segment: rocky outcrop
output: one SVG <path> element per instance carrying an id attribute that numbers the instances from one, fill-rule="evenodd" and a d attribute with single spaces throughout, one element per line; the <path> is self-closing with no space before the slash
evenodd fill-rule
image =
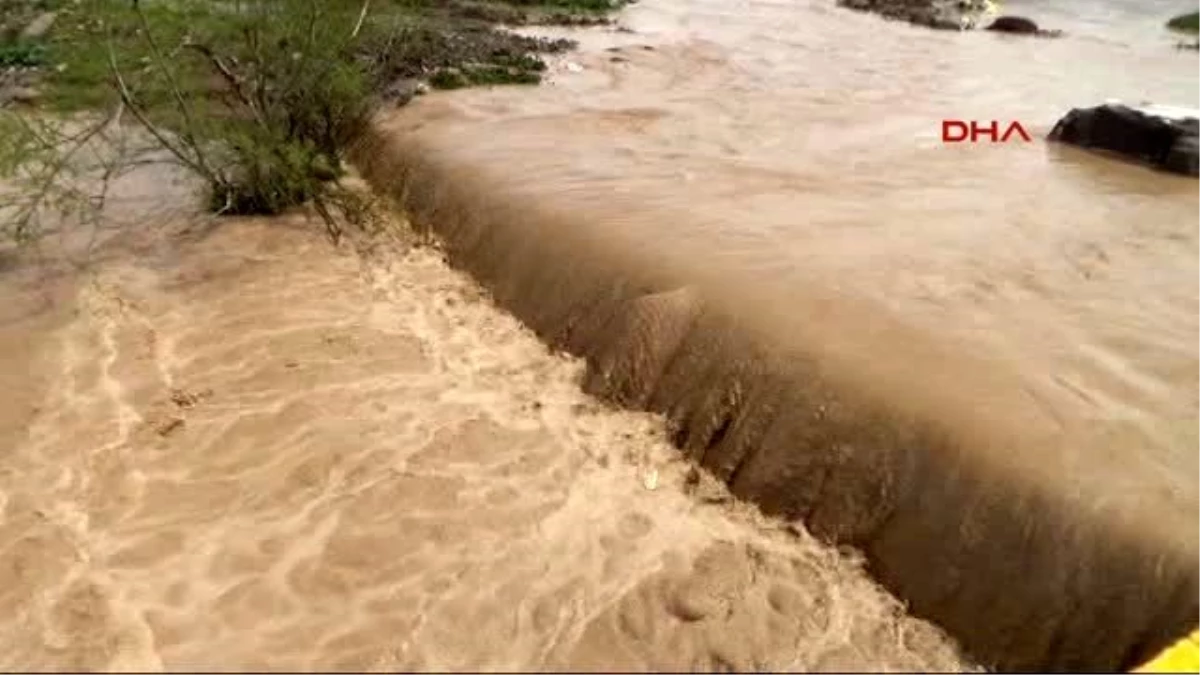
<path id="1" fill-rule="evenodd" d="M 1056 124 L 1049 135 L 1049 139 L 1087 148 L 1106 151 L 1146 163 L 1170 172 L 1194 176 L 1198 176 L 1197 140 L 1200 124 L 1196 118 L 1171 118 L 1153 115 L 1124 105 L 1107 104 L 1098 107 L 1072 110 Z"/>
<path id="2" fill-rule="evenodd" d="M 1020 34 L 1036 34 L 1039 30 L 1038 25 L 1033 21 L 1024 17 L 1010 16 L 1002 16 L 993 21 L 986 30 Z"/>
<path id="3" fill-rule="evenodd" d="M 970 30 L 978 28 L 994 10 L 995 5 L 989 0 L 838 0 L 838 5 L 850 9 L 878 14 L 886 18 L 905 21 L 913 24 L 941 30 Z M 991 22 L 986 29 L 991 31 L 1047 37 L 1060 37 L 1063 31 L 1041 29 L 1032 19 L 1016 16 L 1002 16 Z"/>
<path id="4" fill-rule="evenodd" d="M 1000 16 L 985 28 L 989 31 L 1044 37 L 1058 37 L 1062 35 L 1062 31 L 1056 30 L 1045 30 L 1040 28 L 1037 23 L 1030 19 L 1018 16 Z"/>
<path id="5" fill-rule="evenodd" d="M 987 0 L 837 0 L 840 6 L 850 9 L 878 14 L 886 18 L 905 21 L 914 24 L 942 30 L 968 30 L 976 27 L 982 17 L 990 11 L 991 5 Z"/>

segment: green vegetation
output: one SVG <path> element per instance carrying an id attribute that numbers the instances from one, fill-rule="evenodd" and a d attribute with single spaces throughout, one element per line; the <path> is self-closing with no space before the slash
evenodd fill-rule
<path id="1" fill-rule="evenodd" d="M 448 67 L 437 70 L 429 79 L 430 84 L 436 89 L 455 89 L 472 86 L 515 84 L 537 84 L 540 80 L 540 73 L 545 70 L 545 64 L 540 60 L 525 54 L 517 55 L 501 55 L 494 57 L 493 62 L 484 64 L 466 64 L 460 67 Z"/>
<path id="2" fill-rule="evenodd" d="M 86 157 L 99 157 L 98 144 L 111 154 L 116 147 L 105 131 L 118 119 L 132 120 L 150 143 L 149 152 L 165 153 L 204 182 L 209 209 L 219 214 L 273 214 L 307 203 L 321 216 L 334 240 L 341 235 L 341 223 L 358 224 L 366 214 L 363 198 L 342 185 L 344 151 L 362 135 L 373 105 L 394 90 L 419 90 L 414 84 L 423 80 L 438 88 L 538 83 L 546 66 L 537 54 L 566 50 L 572 43 L 529 38 L 499 30 L 492 24 L 540 22 L 551 16 L 573 23 L 578 15 L 612 10 L 615 0 L 511 0 L 504 2 L 421 0 L 0 0 L 0 107 L 5 87 L 20 89 L 23 102 L 39 100 L 40 110 L 0 109 L 0 181 L 18 197 L 0 207 L 0 234 L 25 242 L 38 236 L 38 214 L 47 210 L 87 212 L 98 200 L 80 187 Z M 101 164 L 104 182 L 121 172 L 120 164 L 138 161 L 123 150 Z M 49 31 L 27 31 L 31 21 L 53 11 Z M 41 97 L 26 95 L 34 87 Z"/>
<path id="3" fill-rule="evenodd" d="M 369 5 L 369 15 L 355 39 L 353 55 L 368 72 L 371 87 L 380 88 L 400 77 L 462 82 L 459 86 L 538 83 L 545 66 L 536 55 L 570 48 L 570 42 L 528 38 L 496 29 L 493 24 L 576 23 L 598 20 L 596 13 L 613 9 L 614 0 L 513 0 L 509 2 L 475 2 L 431 0 L 377 0 Z M 116 101 L 108 55 L 108 43 L 116 45 L 117 64 L 124 73 L 152 72 L 153 48 L 142 36 L 149 30 L 173 60 L 184 43 L 204 43 L 220 51 L 223 45 L 239 43 L 246 24 L 261 15 L 264 7 L 274 16 L 295 3 L 290 0 L 144 0 L 136 12 L 131 0 L 41 0 L 37 6 L 58 11 L 59 17 L 48 37 L 33 42 L 0 37 L 0 66 L 46 66 L 44 100 L 54 110 L 66 112 L 107 107 Z M 181 88 L 201 94 L 212 79 L 210 65 L 186 56 L 175 64 L 175 76 Z M 349 0 L 329 0 L 320 4 L 323 15 L 343 21 L 355 21 L 362 6 Z M 152 108 L 172 101 L 165 89 L 148 81 L 140 98 Z M 28 21 L 32 4 L 27 0 L 0 0 L 0 9 Z M 438 74 L 449 67 L 459 69 L 463 77 Z"/>
<path id="4" fill-rule="evenodd" d="M 1189 13 L 1178 15 L 1167 22 L 1167 27 L 1173 30 L 1190 33 L 1200 33 L 1200 12 Z"/>
<path id="5" fill-rule="evenodd" d="M 35 67 L 43 65 L 47 62 L 47 50 L 44 44 L 31 41 L 14 41 L 0 45 L 0 68 L 17 67 Z"/>
<path id="6" fill-rule="evenodd" d="M 72 43 L 59 36 L 55 53 L 67 67 L 57 71 L 55 103 L 67 110 L 86 103 L 128 113 L 153 141 L 153 150 L 165 152 L 205 183 L 210 209 L 222 214 L 274 214 L 303 203 L 311 203 L 336 239 L 342 222 L 354 222 L 360 214 L 356 196 L 339 185 L 342 151 L 365 129 L 371 92 L 368 72 L 356 58 L 354 48 L 368 8 L 329 0 L 262 0 L 242 2 L 220 9 L 198 4 L 142 8 L 106 0 L 93 0 L 86 22 L 74 23 Z M 36 216 L 42 209 L 73 197 L 68 177 L 84 148 L 101 137 L 109 119 L 85 124 L 82 132 L 72 135 L 42 119 L 11 112 L 5 115 L 4 139 L 0 139 L 0 167 L 10 179 L 25 180 L 31 197 L 8 223 L 10 234 L 21 240 L 37 235 Z"/>

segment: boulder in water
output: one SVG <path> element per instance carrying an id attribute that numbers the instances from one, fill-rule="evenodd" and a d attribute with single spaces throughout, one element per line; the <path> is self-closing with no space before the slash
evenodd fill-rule
<path id="1" fill-rule="evenodd" d="M 1058 37 L 1062 35 L 1062 30 L 1045 30 L 1040 28 L 1036 22 L 1025 17 L 1017 16 L 1000 16 L 985 28 L 989 31 L 1045 37 Z"/>
<path id="2" fill-rule="evenodd" d="M 1200 124 L 1196 117 L 1171 117 L 1155 115 L 1120 104 L 1106 104 L 1091 108 L 1073 109 L 1056 124 L 1049 135 L 1049 139 L 1087 148 L 1093 148 L 1118 154 L 1175 173 L 1198 176 L 1197 145 Z"/>
<path id="3" fill-rule="evenodd" d="M 994 20 L 986 29 L 992 31 L 1022 34 L 1034 34 L 1038 33 L 1040 29 L 1036 23 L 1028 18 L 1016 16 L 1001 16 Z"/>

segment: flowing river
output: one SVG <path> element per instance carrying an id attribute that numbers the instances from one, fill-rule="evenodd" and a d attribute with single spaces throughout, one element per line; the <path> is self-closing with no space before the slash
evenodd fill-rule
<path id="1" fill-rule="evenodd" d="M 941 630 L 912 616 L 865 573 L 856 553 L 819 544 L 801 527 L 765 518 L 694 468 L 668 443 L 671 430 L 659 416 L 613 409 L 580 391 L 583 364 L 548 349 L 433 250 L 402 241 L 335 253 L 317 233 L 284 219 L 114 239 L 86 272 L 39 266 L 6 268 L 0 324 L 0 383 L 9 394 L 0 415 L 0 662 L 2 669 L 433 669 L 960 670 L 974 666 Z M 1192 107 L 1200 94 L 1194 53 L 1176 51 L 1161 25 L 1184 5 L 1158 1 L 1013 1 L 1002 8 L 1067 32 L 1061 40 L 934 32 L 840 9 L 826 0 L 642 0 L 619 17 L 624 30 L 576 32 L 582 49 L 553 61 L 546 86 L 437 93 L 399 111 L 385 124 L 467 178 L 545 208 L 602 223 L 615 246 L 721 285 L 723 296 L 787 314 L 792 294 L 819 287 L 862 300 L 951 353 L 999 364 L 1046 419 L 1090 427 L 1117 441 L 1107 447 L 1171 514 L 1197 511 L 1197 183 L 1040 141 L 1065 110 L 1111 99 Z M 813 334 L 846 345 L 862 373 L 907 358 L 904 344 L 884 345 L 834 315 Z M 1018 121 L 1035 137 L 1032 143 L 943 145 L 942 119 Z M 134 194 L 156 190 L 162 175 L 141 176 Z"/>

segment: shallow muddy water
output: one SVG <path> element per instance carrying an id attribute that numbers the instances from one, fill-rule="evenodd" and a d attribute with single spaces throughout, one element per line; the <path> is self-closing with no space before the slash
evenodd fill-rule
<path id="1" fill-rule="evenodd" d="M 0 666 L 7 670 L 588 669 L 824 669 L 957 670 L 963 664 L 941 631 L 911 618 L 849 558 L 729 500 L 721 485 L 696 475 L 665 439 L 661 419 L 607 408 L 580 392 L 581 363 L 552 353 L 431 250 L 388 245 L 360 254 L 333 250 L 314 225 L 281 220 L 233 223 L 156 245 L 109 242 L 90 269 L 57 275 L 38 265 L 6 271 L 0 372 L 8 395 L 0 420 Z"/>
<path id="2" fill-rule="evenodd" d="M 825 0 L 660 0 L 636 4 L 621 19 L 627 31 L 575 32 L 584 49 L 557 62 L 550 84 L 535 91 L 497 89 L 431 97 L 396 115 L 391 125 L 451 166 L 468 167 L 489 186 L 596 226 L 631 250 L 720 279 L 727 295 L 780 301 L 805 288 L 824 287 L 866 298 L 952 350 L 994 360 L 1015 373 L 1048 417 L 1075 421 L 1127 437 L 1129 446 L 1196 506 L 1200 257 L 1197 253 L 1197 182 L 1046 143 L 1041 139 L 1066 110 L 1113 100 L 1194 107 L 1200 94 L 1196 54 L 1175 49 L 1163 22 L 1188 7 L 1172 2 L 1010 2 L 1000 8 L 1067 32 L 1061 40 L 933 31 L 835 7 Z M 939 138 L 943 119 L 1017 121 L 1033 135 L 1032 143 L 944 145 Z"/>
<path id="3" fill-rule="evenodd" d="M 6 669 L 614 669 L 959 670 L 968 666 L 944 633 L 912 617 L 864 574 L 853 553 L 832 549 L 737 502 L 672 449 L 660 417 L 611 409 L 580 392 L 583 364 L 548 349 L 431 249 L 397 242 L 360 253 L 334 252 L 315 230 L 284 221 L 232 223 L 209 233 L 105 245 L 103 262 L 69 274 L 18 265 L 0 275 L 0 383 L 10 394 L 0 418 L 0 663 Z M 1036 142 L 947 148 L 938 141 L 943 118 L 1018 120 L 1038 137 L 1068 108 L 1110 98 L 1194 106 L 1196 56 L 1174 51 L 1160 24 L 1180 9 L 1169 3 L 1011 3 L 1004 8 L 1070 33 L 1058 41 L 932 32 L 810 1 L 643 0 L 620 18 L 632 32 L 579 32 L 583 50 L 554 62 L 548 86 L 437 94 L 397 113 L 388 125 L 485 186 L 581 219 L 600 219 L 617 245 L 722 283 L 724 297 L 786 309 L 795 289 L 821 287 L 860 297 L 950 350 L 1003 364 L 1044 417 L 1115 439 L 1106 474 L 1088 477 L 1085 490 L 1102 490 L 1120 465 L 1130 467 L 1111 504 L 1148 494 L 1146 514 L 1165 503 L 1167 528 L 1196 513 L 1198 270 L 1195 182 Z M 852 326 L 833 323 L 819 333 L 845 339 L 865 374 L 906 357 Z"/>

